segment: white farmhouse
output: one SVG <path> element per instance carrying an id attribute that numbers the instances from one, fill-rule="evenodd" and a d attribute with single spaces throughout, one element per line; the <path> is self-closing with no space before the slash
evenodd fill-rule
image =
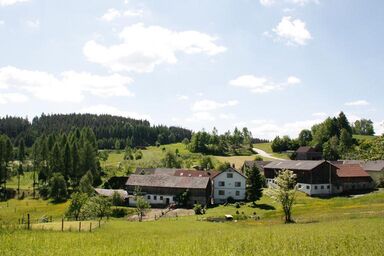
<path id="1" fill-rule="evenodd" d="M 232 198 L 237 201 L 245 200 L 246 196 L 246 177 L 240 172 L 233 168 L 229 168 L 226 170 L 221 172 L 213 177 L 213 195 L 214 203 L 223 203 L 227 202 L 228 198 Z"/>

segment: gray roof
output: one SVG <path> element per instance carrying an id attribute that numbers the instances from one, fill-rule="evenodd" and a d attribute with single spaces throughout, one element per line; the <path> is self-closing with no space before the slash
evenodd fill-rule
<path id="1" fill-rule="evenodd" d="M 315 168 L 325 162 L 324 160 L 312 161 L 314 160 L 285 160 L 283 161 L 273 161 L 265 166 L 263 167 L 266 169 L 281 169 L 300 170 L 311 170 Z"/>
<path id="2" fill-rule="evenodd" d="M 378 160 L 374 161 L 368 161 L 362 164 L 363 169 L 366 171 L 380 171 L 384 170 L 384 160 Z"/>
<path id="3" fill-rule="evenodd" d="M 173 168 L 137 168 L 135 172 L 135 174 L 140 175 L 168 175 L 172 176 L 176 174 L 175 173 L 177 169 Z"/>
<path id="4" fill-rule="evenodd" d="M 205 189 L 210 181 L 210 177 L 183 177 L 179 176 L 159 175 L 140 175 L 132 174 L 129 178 L 126 184 L 128 186 L 133 186 L 154 187 L 177 188 L 198 188 Z"/>
<path id="5" fill-rule="evenodd" d="M 117 190 L 111 189 L 105 189 L 95 188 L 96 193 L 102 196 L 111 197 L 112 197 L 115 192 L 119 194 L 122 198 L 127 198 L 128 196 L 128 195 L 127 191 L 120 189 L 115 189 Z"/>
<path id="6" fill-rule="evenodd" d="M 260 170 L 261 171 L 263 170 L 264 166 L 265 166 L 270 163 L 272 162 L 270 161 L 264 161 L 258 160 L 256 161 L 245 161 L 244 164 L 246 167 L 251 168 L 256 165 Z"/>

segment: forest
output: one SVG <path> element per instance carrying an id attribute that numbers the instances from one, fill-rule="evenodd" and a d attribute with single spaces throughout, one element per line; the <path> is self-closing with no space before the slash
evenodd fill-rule
<path id="1" fill-rule="evenodd" d="M 178 127 L 169 127 L 161 125 L 153 126 L 146 120 L 137 120 L 123 117 L 108 115 L 80 114 L 57 114 L 47 115 L 43 114 L 39 117 L 33 118 L 31 122 L 26 118 L 6 116 L 0 119 L 0 133 L 8 136 L 11 140 L 13 144 L 18 145 L 20 140 L 24 140 L 26 146 L 31 147 L 37 139 L 43 134 L 48 135 L 53 133 L 57 134 L 69 132 L 76 128 L 81 129 L 85 127 L 92 129 L 95 135 L 98 149 L 123 149 L 127 146 L 135 147 L 140 146 L 146 146 L 158 144 L 166 144 L 180 142 L 185 138 L 190 139 L 193 133 L 190 130 Z"/>

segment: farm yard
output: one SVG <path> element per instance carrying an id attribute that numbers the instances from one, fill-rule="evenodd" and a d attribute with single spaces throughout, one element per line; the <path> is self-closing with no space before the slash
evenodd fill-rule
<path id="1" fill-rule="evenodd" d="M 27 199 L 21 200 L 12 200 L 0 203 L 0 221 L 3 225 L 0 234 L 2 255 L 27 255 L 33 253 L 37 255 L 121 255 L 253 255 L 333 255 L 382 255 L 384 228 L 384 189 L 372 193 L 347 197 L 335 197 L 326 199 L 309 197 L 299 192 L 293 214 L 296 224 L 283 224 L 281 208 L 267 196 L 263 196 L 254 208 L 245 204 L 223 205 L 207 209 L 206 214 L 189 216 L 175 215 L 155 221 L 129 221 L 125 218 L 111 218 L 98 228 L 89 233 L 89 223 L 83 223 L 81 232 L 78 231 L 78 222 L 65 223 L 73 226 L 64 232 L 57 231 L 67 203 L 53 204 L 48 201 Z M 42 216 L 52 216 L 52 223 L 37 224 L 30 230 L 25 230 L 23 224 L 17 228 L 5 228 L 5 224 L 17 223 L 18 219 L 27 214 L 31 213 L 31 219 L 37 219 Z M 243 220 L 228 222 L 214 222 L 204 221 L 214 217 L 221 217 L 226 214 L 246 216 L 251 216 L 255 214 L 261 219 L 250 218 Z M 92 226 L 96 226 L 98 222 L 94 222 Z M 40 229 L 44 224 L 44 230 Z"/>

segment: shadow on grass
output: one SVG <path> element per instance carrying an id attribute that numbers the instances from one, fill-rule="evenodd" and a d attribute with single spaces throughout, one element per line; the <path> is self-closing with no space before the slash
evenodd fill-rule
<path id="1" fill-rule="evenodd" d="M 265 210 L 275 210 L 276 208 L 274 206 L 266 204 L 251 204 L 250 207 L 255 208 L 257 208 Z"/>

